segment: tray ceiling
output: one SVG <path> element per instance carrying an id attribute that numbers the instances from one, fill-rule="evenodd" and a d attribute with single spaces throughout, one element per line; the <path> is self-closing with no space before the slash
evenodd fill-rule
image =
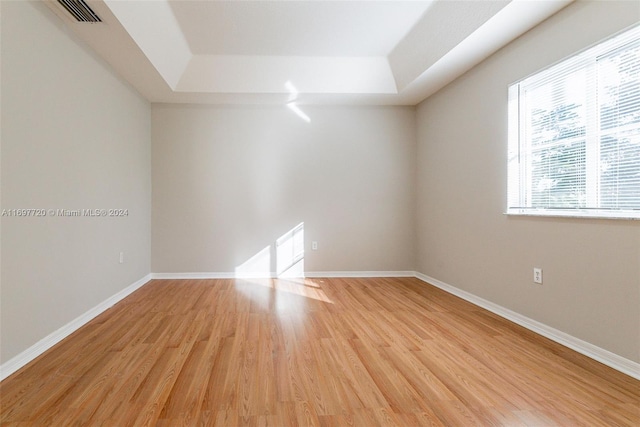
<path id="1" fill-rule="evenodd" d="M 380 104 L 415 105 L 478 63 L 498 49 L 567 5 L 571 0 L 528 1 L 524 0 L 474 1 L 333 1 L 311 0 L 306 1 L 134 0 L 85 0 L 103 21 L 98 23 L 76 22 L 56 0 L 46 3 L 89 45 L 144 96 L 152 102 L 185 102 L 219 104 L 282 104 L 293 101 L 303 104 Z"/>

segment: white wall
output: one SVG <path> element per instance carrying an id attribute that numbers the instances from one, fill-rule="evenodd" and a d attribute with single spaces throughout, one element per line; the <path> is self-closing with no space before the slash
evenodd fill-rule
<path id="1" fill-rule="evenodd" d="M 6 361 L 149 273 L 150 267 L 150 106 L 73 37 L 45 5 L 37 2 L 2 2 L 1 3 L 2 115 L 1 209 L 32 208 L 45 209 L 128 208 L 129 216 L 122 218 L 54 217 L 2 217 L 2 239 L 0 360 Z M 119 264 L 119 251 L 125 252 L 125 264 Z"/>
<path id="2" fill-rule="evenodd" d="M 506 203 L 507 87 L 512 83 L 638 21 L 640 7 L 637 2 L 576 2 L 506 47 L 420 105 L 417 113 L 418 131 L 418 250 L 417 269 L 427 275 L 467 291 L 636 362 L 640 362 L 640 221 L 511 217 L 503 215 Z M 533 266 L 544 268 L 544 285 L 532 284 Z"/>
<path id="3" fill-rule="evenodd" d="M 386 271 L 412 270 L 414 265 L 415 163 L 415 109 L 403 107 L 299 107 L 312 119 L 308 124 L 286 107 L 208 107 L 173 105 L 154 105 L 152 109 L 153 154 L 152 269 L 156 273 L 204 272 L 231 273 L 263 249 L 269 255 L 277 238 L 298 224 L 304 221 L 306 246 L 305 271 Z M 319 250 L 311 251 L 311 241 L 318 241 Z M 269 260 L 274 264 L 273 252 Z"/>

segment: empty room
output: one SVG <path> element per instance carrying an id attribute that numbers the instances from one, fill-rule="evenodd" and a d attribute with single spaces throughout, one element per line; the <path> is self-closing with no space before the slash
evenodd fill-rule
<path id="1" fill-rule="evenodd" d="M 356 1 L 290 0 L 0 0 L 0 426 L 640 426 L 640 3 L 636 1 L 502 0 Z"/>

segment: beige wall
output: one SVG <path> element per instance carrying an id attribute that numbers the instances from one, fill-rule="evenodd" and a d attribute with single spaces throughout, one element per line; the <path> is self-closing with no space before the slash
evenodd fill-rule
<path id="1" fill-rule="evenodd" d="M 154 105 L 152 109 L 153 148 L 152 271 L 157 272 L 206 272 L 229 273 L 267 247 L 273 251 L 275 239 L 303 221 L 305 228 L 305 271 L 385 271 L 412 270 L 414 265 L 415 161 L 415 109 L 402 107 L 299 107 L 312 119 L 308 124 L 286 107 L 213 107 Z M 318 241 L 318 251 L 311 251 L 311 241 Z"/>
<path id="2" fill-rule="evenodd" d="M 640 221 L 513 217 L 504 216 L 506 201 L 507 85 L 567 56 L 637 21 L 640 16 L 640 7 L 637 2 L 576 2 L 502 50 L 420 105 L 418 111 L 418 203 L 417 228 L 419 245 L 417 267 L 420 272 L 467 291 L 634 361 L 640 362 Z M 543 268 L 544 285 L 532 284 L 533 266 Z"/>
<path id="3" fill-rule="evenodd" d="M 1 201 L 2 209 L 29 208 L 55 209 L 126 208 L 130 216 L 123 218 L 52 217 L 36 218 L 2 217 L 1 316 L 1 361 L 6 361 L 149 273 L 150 267 L 150 105 L 128 86 L 115 77 L 105 65 L 74 39 L 45 5 L 40 3 L 2 1 L 1 6 L 2 58 Z M 119 264 L 119 251 L 125 252 L 125 263 Z"/>

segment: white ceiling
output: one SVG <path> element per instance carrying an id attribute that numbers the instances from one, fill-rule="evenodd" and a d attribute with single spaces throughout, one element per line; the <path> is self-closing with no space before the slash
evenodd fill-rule
<path id="1" fill-rule="evenodd" d="M 377 1 L 269 0 L 255 1 L 231 0 L 85 0 L 104 22 L 95 24 L 75 22 L 55 0 L 46 3 L 89 45 L 144 96 L 152 102 L 186 102 L 220 104 L 283 104 L 293 101 L 303 104 L 382 104 L 415 105 L 475 65 L 507 43 L 567 5 L 572 0 L 489 0 Z"/>
<path id="2" fill-rule="evenodd" d="M 236 1 L 180 1 L 171 3 L 171 8 L 193 54 L 223 55 L 306 56 L 336 57 L 387 56 L 419 19 L 429 6 L 430 1 L 369 1 L 365 2 L 343 1 L 266 1 L 258 2 Z"/>

